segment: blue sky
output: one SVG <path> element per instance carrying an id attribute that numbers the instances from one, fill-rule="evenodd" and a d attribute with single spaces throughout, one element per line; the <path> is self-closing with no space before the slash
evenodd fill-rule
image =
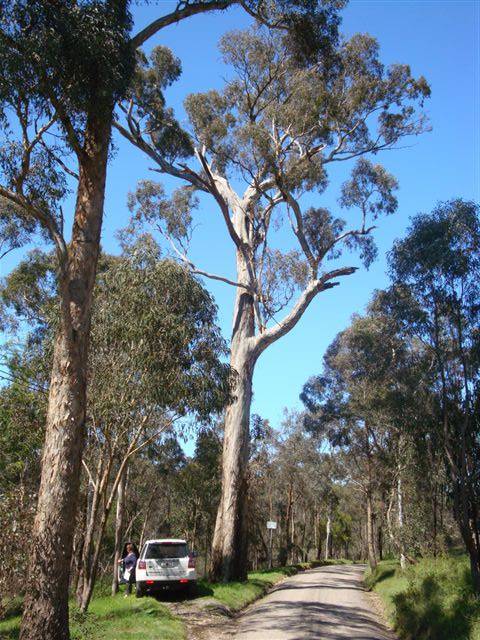
<path id="1" fill-rule="evenodd" d="M 379 40 L 382 60 L 385 64 L 399 62 L 411 64 L 413 75 L 424 75 L 432 86 L 432 96 L 426 106 L 433 130 L 409 142 L 407 148 L 387 152 L 376 158 L 400 181 L 399 208 L 394 216 L 381 220 L 376 235 L 380 255 L 368 272 L 362 268 L 338 287 L 319 295 L 296 328 L 264 353 L 258 363 L 254 380 L 254 410 L 278 427 L 284 407 L 300 407 L 298 397 L 305 379 L 321 370 L 323 353 L 336 334 L 346 326 L 353 313 L 361 313 L 374 290 L 387 284 L 385 255 L 395 239 L 404 234 L 409 217 L 420 211 L 430 211 L 438 201 L 459 197 L 480 201 L 480 125 L 479 68 L 480 3 L 471 1 L 428 0 L 414 1 L 392 0 L 353 0 L 344 12 L 343 31 L 347 36 L 357 32 L 368 32 Z M 226 72 L 217 49 L 218 39 L 229 29 L 247 27 L 249 19 L 239 8 L 227 12 L 196 17 L 162 31 L 151 43 L 169 46 L 182 61 L 183 73 L 179 82 L 167 92 L 168 102 L 183 119 L 182 102 L 186 94 L 221 86 Z M 139 179 L 149 177 L 149 161 L 123 141 L 117 140 L 118 150 L 109 170 L 102 246 L 108 251 L 118 251 L 114 232 L 127 223 L 126 196 Z M 192 246 L 192 256 L 198 265 L 212 271 L 232 274 L 233 254 L 217 212 L 212 206 L 204 206 L 199 213 L 198 219 L 201 223 Z M 207 285 L 219 305 L 219 320 L 226 338 L 230 334 L 233 288 L 208 281 Z M 175 7 L 176 2 L 160 1 L 133 9 L 136 25 L 139 29 L 160 13 L 167 13 Z M 339 185 L 347 176 L 349 167 L 343 166 L 339 175 L 333 176 L 328 193 L 318 199 L 318 205 L 335 206 Z M 0 265 L 3 275 L 22 257 L 18 251 Z M 357 265 L 359 260 L 353 256 L 348 262 Z"/>

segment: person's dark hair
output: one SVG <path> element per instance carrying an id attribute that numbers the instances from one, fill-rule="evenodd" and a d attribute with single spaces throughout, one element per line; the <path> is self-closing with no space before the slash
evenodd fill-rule
<path id="1" fill-rule="evenodd" d="M 126 541 L 124 545 L 122 552 L 122 559 L 124 559 L 128 554 L 127 548 L 130 544 L 132 546 L 134 554 L 138 557 L 139 557 L 139 552 L 138 548 L 135 543 L 134 543 L 130 541 Z"/>

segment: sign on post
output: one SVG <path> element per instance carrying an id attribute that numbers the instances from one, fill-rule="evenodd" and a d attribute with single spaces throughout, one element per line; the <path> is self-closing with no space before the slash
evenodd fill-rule
<path id="1" fill-rule="evenodd" d="M 266 525 L 269 532 L 270 543 L 269 546 L 269 568 L 271 569 L 273 565 L 273 530 L 276 530 L 277 526 L 277 522 L 275 521 L 267 521 Z"/>

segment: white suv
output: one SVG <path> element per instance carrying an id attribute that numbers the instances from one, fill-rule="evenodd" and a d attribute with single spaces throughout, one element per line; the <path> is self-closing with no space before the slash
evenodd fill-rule
<path id="1" fill-rule="evenodd" d="M 145 542 L 136 565 L 136 597 L 142 597 L 145 593 L 157 591 L 166 588 L 179 588 L 192 589 L 196 583 L 195 559 L 194 554 L 189 553 L 186 540 L 181 539 L 153 539 Z"/>

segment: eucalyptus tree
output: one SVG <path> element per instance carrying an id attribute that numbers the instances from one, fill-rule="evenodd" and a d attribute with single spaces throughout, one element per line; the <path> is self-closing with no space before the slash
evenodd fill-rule
<path id="1" fill-rule="evenodd" d="M 406 237 L 396 243 L 390 255 L 390 261 L 393 286 L 385 295 L 384 302 L 390 313 L 396 317 L 404 334 L 418 337 L 431 357 L 435 381 L 436 410 L 439 439 L 443 446 L 446 467 L 453 497 L 454 515 L 470 558 L 472 577 L 476 591 L 480 593 L 480 517 L 478 509 L 479 499 L 479 429 L 478 414 L 480 369 L 479 348 L 480 296 L 480 221 L 478 205 L 472 202 L 456 199 L 438 205 L 430 214 L 421 214 L 414 217 Z"/>
<path id="2" fill-rule="evenodd" d="M 188 96 L 185 103 L 192 131 L 190 136 L 176 134 L 179 126 L 171 112 L 169 126 L 163 126 L 164 106 L 157 93 L 180 75 L 180 65 L 169 50 L 158 48 L 139 60 L 133 89 L 123 106 L 124 118 L 114 126 L 157 164 L 153 170 L 176 177 L 184 184 L 168 198 L 161 185 L 145 179 L 129 202 L 135 216 L 153 222 L 171 244 L 178 258 L 198 274 L 226 283 L 236 289 L 231 340 L 231 365 L 238 373 L 236 398 L 226 411 L 222 490 L 213 547 L 212 577 L 226 579 L 245 577 L 245 473 L 248 456 L 249 424 L 253 373 L 260 354 L 294 328 L 316 295 L 338 285 L 341 278 L 353 274 L 357 267 L 340 261 L 343 252 L 358 248 L 363 263 L 368 265 L 376 254 L 372 234 L 376 217 L 394 212 L 396 181 L 384 168 L 363 156 L 394 147 L 403 137 L 420 134 L 426 126 L 420 108 L 430 89 L 423 78 L 413 79 L 408 66 L 397 64 L 385 69 L 379 59 L 377 42 L 367 34 L 340 41 L 335 33 L 326 31 L 322 49 L 315 57 L 299 59 L 284 36 L 258 28 L 226 35 L 220 44 L 223 57 L 234 73 L 222 90 Z M 192 210 L 196 202 L 195 192 L 209 194 L 229 235 L 237 274 L 214 274 L 194 265 L 188 256 L 188 244 L 192 230 Z M 340 206 L 354 210 L 349 222 L 319 205 L 307 206 L 302 196 L 307 192 L 318 198 L 328 187 L 328 165 L 358 159 L 342 190 Z M 284 221 L 293 236 L 289 249 L 277 248 L 275 231 Z M 178 150 L 167 157 L 163 149 L 173 136 L 177 139 Z"/>
<path id="3" fill-rule="evenodd" d="M 84 444 L 86 374 L 93 289 L 99 252 L 112 122 L 116 105 L 130 84 L 136 50 L 161 30 L 192 16 L 239 5 L 255 18 L 275 28 L 291 31 L 295 36 L 297 56 L 320 46 L 319 26 L 329 21 L 335 23 L 336 9 L 343 1 L 287 0 L 187 0 L 178 2 L 171 12 L 160 15 L 133 36 L 129 0 L 0 0 L 0 117 L 3 131 L 0 146 L 0 224 L 8 239 L 6 250 L 17 245 L 31 232 L 39 231 L 55 246 L 59 292 L 61 300 L 57 337 L 52 367 L 43 462 L 43 472 L 33 536 L 28 591 L 21 637 L 26 638 L 68 638 L 68 584 L 74 518 L 78 494 L 80 462 Z M 70 234 L 65 232 L 63 201 L 69 189 L 76 193 Z M 164 151 L 168 158 L 171 148 L 165 138 Z M 17 232 L 9 221 L 18 220 Z"/>

